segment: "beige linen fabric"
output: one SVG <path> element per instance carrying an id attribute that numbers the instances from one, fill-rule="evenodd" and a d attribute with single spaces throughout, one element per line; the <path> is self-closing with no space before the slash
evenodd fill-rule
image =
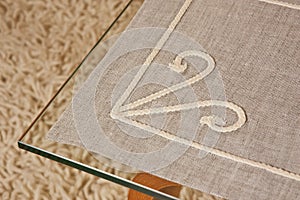
<path id="1" fill-rule="evenodd" d="M 300 198 L 300 72 L 300 10 L 261 1 L 251 0 L 224 1 L 220 0 L 194 0 L 174 30 L 192 38 L 204 48 L 196 51 L 205 51 L 215 59 L 217 73 L 213 76 L 216 80 L 221 77 L 223 84 L 220 90 L 213 94 L 214 99 L 226 100 L 235 103 L 245 111 L 248 120 L 237 130 L 221 133 L 212 130 L 207 126 L 194 126 L 198 118 L 214 113 L 213 108 L 206 108 L 199 112 L 194 110 L 166 113 L 162 119 L 157 116 L 135 116 L 130 118 L 145 124 L 154 123 L 160 129 L 210 147 L 224 153 L 225 157 L 211 153 L 199 157 L 199 149 L 185 145 L 179 146 L 184 153 L 179 155 L 171 155 L 172 151 L 164 154 L 164 147 L 173 144 L 170 140 L 112 119 L 110 114 L 114 104 L 138 70 L 152 50 L 145 49 L 128 53 L 110 63 L 104 58 L 75 97 L 73 103 L 51 130 L 48 137 L 61 142 L 84 146 L 89 150 L 137 168 L 205 192 L 231 199 L 271 199 L 275 196 L 279 199 L 296 199 Z M 128 28 L 156 27 L 167 28 L 183 4 L 184 0 L 154 1 L 145 1 L 145 3 Z M 132 102 L 178 82 L 191 77 L 197 70 L 191 67 L 179 76 L 160 66 L 152 66 L 145 74 L 126 103 Z M 212 95 L 202 80 L 189 87 L 140 106 L 138 109 L 157 107 L 210 99 Z M 167 65 L 176 55 L 162 50 L 153 61 Z M 105 137 L 123 151 L 116 153 L 109 145 L 99 146 Z M 111 53 L 130 45 L 120 39 L 112 49 Z M 229 110 L 225 121 L 230 124 L 237 120 L 237 116 Z M 160 161 L 168 163 L 160 168 L 151 168 Z M 204 140 L 209 136 L 218 140 L 210 143 Z M 101 130 L 91 128 L 91 124 L 97 124 Z M 160 158 L 148 153 L 158 151 Z M 205 61 L 198 65 L 205 69 Z M 90 88 L 95 88 L 95 93 L 89 93 Z M 91 104 L 94 110 L 89 110 L 87 104 Z M 101 131 L 102 137 L 97 137 L 97 131 Z M 196 134 L 192 136 L 183 133 L 194 133 L 196 128 Z M 149 30 L 149 38 L 155 33 Z M 197 48 L 192 44 L 186 44 L 191 48 Z M 89 136 L 89 129 L 94 135 Z M 97 77 L 100 81 L 94 84 Z M 234 158 L 226 157 L 233 154 Z M 213 83 L 207 78 L 207 83 Z M 135 134 L 141 139 L 129 134 Z M 94 114 L 97 119 L 92 120 Z M 144 154 L 150 157 L 145 158 Z"/>

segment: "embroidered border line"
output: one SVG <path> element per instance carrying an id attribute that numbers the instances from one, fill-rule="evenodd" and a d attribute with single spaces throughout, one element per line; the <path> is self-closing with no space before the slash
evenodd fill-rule
<path id="1" fill-rule="evenodd" d="M 131 119 L 128 119 L 124 117 L 120 117 L 119 120 L 123 122 L 140 128 L 156 134 L 162 137 L 182 144 L 187 145 L 206 152 L 213 154 L 222 158 L 225 158 L 233 161 L 251 166 L 257 168 L 265 170 L 274 174 L 298 181 L 300 181 L 300 175 L 289 171 L 260 162 L 244 158 L 221 150 L 206 146 L 197 142 L 188 140 L 184 138 L 171 134 L 167 132 L 148 125 L 146 124 L 141 123 Z"/>
<path id="2" fill-rule="evenodd" d="M 151 53 L 147 58 L 142 66 L 131 82 L 126 89 L 122 96 L 118 100 L 114 106 L 112 110 L 112 114 L 118 112 L 123 103 L 124 103 L 136 86 L 143 75 L 150 65 L 151 63 L 158 54 L 160 50 L 168 39 L 183 16 L 192 2 L 194 0 L 186 0 L 179 11 L 174 19 L 171 23 L 168 28 L 160 39 Z"/>
<path id="3" fill-rule="evenodd" d="M 258 0 L 258 1 L 267 3 L 276 5 L 286 7 L 288 8 L 300 10 L 300 5 L 286 2 L 282 1 L 274 0 Z"/>

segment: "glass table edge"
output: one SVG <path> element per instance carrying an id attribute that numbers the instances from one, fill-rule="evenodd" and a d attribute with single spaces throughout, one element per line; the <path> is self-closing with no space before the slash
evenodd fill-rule
<path id="1" fill-rule="evenodd" d="M 22 140 L 35 124 L 43 115 L 47 109 L 60 93 L 80 68 L 85 61 L 93 51 L 96 47 L 103 39 L 126 10 L 134 0 L 130 0 L 128 2 L 120 13 L 114 20 L 102 35 L 76 68 L 74 70 L 71 74 L 59 88 L 58 90 L 37 115 L 31 123 L 20 137 L 17 143 L 19 148 L 41 156 L 57 162 L 85 172 L 118 184 L 143 193 L 151 196 L 157 198 L 164 200 L 178 200 L 178 198 L 159 191 L 143 185 L 110 173 L 103 170 L 98 169 L 65 157 L 45 150 L 26 143 L 22 141 Z"/>
<path id="2" fill-rule="evenodd" d="M 143 193 L 151 196 L 157 198 L 164 200 L 179 200 L 179 199 L 175 197 L 143 185 L 126 179 L 110 173 L 87 165 L 67 158 L 63 156 L 50 152 L 34 146 L 25 143 L 21 141 L 18 141 L 18 146 L 19 148 L 30 152 L 39 155 L 57 162 L 85 172 L 118 184 Z"/>

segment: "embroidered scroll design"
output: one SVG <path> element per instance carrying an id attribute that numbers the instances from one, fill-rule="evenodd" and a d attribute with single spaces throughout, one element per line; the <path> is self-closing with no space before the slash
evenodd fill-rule
<path id="1" fill-rule="evenodd" d="M 131 111 L 131 110 L 120 113 L 121 116 L 125 117 L 136 116 L 147 115 L 165 113 L 180 111 L 191 109 L 199 108 L 203 107 L 220 106 L 228 108 L 232 110 L 237 114 L 238 118 L 238 119 L 233 125 L 226 127 L 221 126 L 224 125 L 226 121 L 224 121 L 217 116 L 205 116 L 201 117 L 200 122 L 201 125 L 206 125 L 213 130 L 219 132 L 231 132 L 236 130 L 242 126 L 245 122 L 246 121 L 246 117 L 244 111 L 238 106 L 233 103 L 224 101 L 212 100 L 207 100 L 205 101 L 201 101 L 190 103 L 185 104 L 181 104 L 173 106 L 162 107 L 146 109 L 138 110 Z"/>
<path id="2" fill-rule="evenodd" d="M 238 118 L 238 120 L 232 125 L 227 127 L 223 127 L 216 124 L 218 120 L 218 116 L 205 116 L 200 119 L 200 125 L 206 125 L 213 130 L 219 132 L 229 132 L 234 131 L 241 127 L 245 123 L 246 119 L 245 113 L 243 109 L 231 102 L 229 102 L 214 100 L 199 101 L 191 103 L 157 108 L 153 108 L 140 110 L 136 110 L 132 111 L 132 109 L 162 97 L 171 93 L 175 91 L 191 85 L 201 80 L 209 75 L 213 71 L 215 67 L 215 63 L 212 57 L 206 53 L 199 51 L 186 51 L 181 53 L 176 57 L 174 62 L 179 59 L 181 60 L 188 56 L 197 56 L 203 59 L 207 62 L 207 67 L 201 72 L 197 74 L 189 79 L 179 83 L 137 100 L 134 102 L 120 107 L 117 113 L 112 113 L 112 118 L 118 119 L 118 116 L 127 117 L 141 115 L 146 115 L 164 113 L 186 110 L 204 107 L 215 106 L 219 106 L 227 108 L 235 112 Z M 225 122 L 221 123 L 224 124 Z"/>
<path id="3" fill-rule="evenodd" d="M 135 102 L 122 106 L 120 106 L 120 110 L 121 112 L 127 110 L 132 109 L 138 106 L 142 105 L 151 101 L 157 99 L 177 90 L 181 89 L 185 87 L 193 84 L 201 80 L 205 77 L 207 76 L 214 70 L 215 66 L 215 62 L 211 56 L 203 52 L 199 51 L 187 51 L 178 55 L 180 58 L 188 56 L 197 56 L 204 59 L 207 63 L 207 67 L 200 73 L 187 80 L 160 91 L 157 92 L 141 99 L 135 101 Z M 176 61 L 176 57 L 175 59 L 174 63 Z"/>

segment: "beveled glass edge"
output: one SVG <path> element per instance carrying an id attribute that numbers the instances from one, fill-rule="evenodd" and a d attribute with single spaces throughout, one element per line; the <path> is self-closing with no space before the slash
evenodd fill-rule
<path id="1" fill-rule="evenodd" d="M 90 166 L 51 152 L 45 150 L 23 142 L 22 140 L 31 129 L 34 126 L 47 110 L 47 109 L 60 93 L 77 72 L 85 61 L 97 46 L 103 39 L 119 19 L 134 0 L 130 0 L 123 9 L 102 35 L 88 53 L 80 63 L 52 97 L 48 102 L 42 109 L 34 119 L 28 127 L 20 137 L 17 143 L 19 148 L 44 157 L 65 165 L 72 167 L 85 172 L 107 180 L 129 188 L 143 193 L 151 196 L 157 198 L 164 200 L 178 200 L 178 198 L 172 196 L 154 189 L 148 187 L 143 185 L 110 173 Z"/>

